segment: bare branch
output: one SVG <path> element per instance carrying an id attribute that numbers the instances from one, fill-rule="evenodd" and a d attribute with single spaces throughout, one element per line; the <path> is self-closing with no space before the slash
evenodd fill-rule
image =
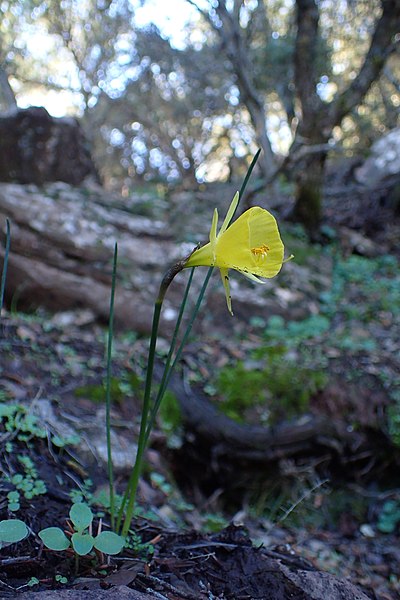
<path id="1" fill-rule="evenodd" d="M 383 74 L 390 83 L 395 87 L 397 91 L 400 91 L 400 80 L 396 77 L 395 76 L 393 72 L 389 67 L 390 66 L 386 65 L 383 71 Z"/>
<path id="2" fill-rule="evenodd" d="M 319 12 L 318 7 L 314 0 L 296 0 L 297 10 L 297 30 L 295 56 L 295 73 L 296 91 L 301 103 L 303 124 L 302 122 L 302 132 L 306 135 L 309 128 L 315 126 L 315 117 L 322 108 L 322 103 L 316 92 L 316 65 L 319 17 Z"/>
<path id="3" fill-rule="evenodd" d="M 200 8 L 194 0 L 186 0 L 186 2 L 194 7 L 210 25 L 214 28 L 215 28 L 215 24 L 206 10 Z"/>
<path id="4" fill-rule="evenodd" d="M 9 80 L 8 75 L 5 69 L 0 65 L 0 107 L 3 103 L 7 110 L 17 108 L 17 104 L 14 92 L 10 84 Z"/>
<path id="5" fill-rule="evenodd" d="M 329 111 L 329 121 L 332 127 L 339 125 L 345 115 L 361 102 L 372 84 L 379 76 L 385 64 L 387 59 L 399 46 L 399 42 L 394 39 L 399 30 L 400 20 L 400 4 L 399 0 L 381 0 L 382 14 L 376 26 L 367 55 L 361 68 L 357 76 L 352 82 L 345 92 L 339 95 L 333 102 Z"/>
<path id="6" fill-rule="evenodd" d="M 234 4 L 232 12 L 233 17 L 235 21 L 239 22 L 240 16 L 240 11 L 244 3 L 244 0 L 234 0 Z"/>

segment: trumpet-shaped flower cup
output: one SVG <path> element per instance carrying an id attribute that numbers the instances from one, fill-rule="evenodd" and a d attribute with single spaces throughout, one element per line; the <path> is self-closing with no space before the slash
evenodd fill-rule
<path id="1" fill-rule="evenodd" d="M 210 242 L 194 251 L 187 260 L 185 267 L 206 266 L 219 267 L 226 294 L 228 310 L 232 312 L 228 272 L 230 268 L 236 270 L 253 280 L 263 284 L 259 277 L 272 278 L 278 274 L 283 264 L 284 248 L 279 232 L 276 220 L 271 213 L 260 207 L 253 207 L 246 211 L 235 221 L 230 226 L 229 224 L 238 203 L 238 194 L 236 194 L 221 228 L 217 235 L 218 212 L 215 208 L 210 234 Z"/>

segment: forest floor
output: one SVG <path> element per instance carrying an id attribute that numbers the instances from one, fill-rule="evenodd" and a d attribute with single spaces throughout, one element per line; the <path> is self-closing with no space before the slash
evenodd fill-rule
<path id="1" fill-rule="evenodd" d="M 124 583 L 142 591 L 154 589 L 168 598 L 237 598 L 241 586 L 243 598 L 271 597 L 256 576 L 258 566 L 255 548 L 262 546 L 267 554 L 309 565 L 347 579 L 360 586 L 371 599 L 392 600 L 400 594 L 400 421 L 400 281 L 398 237 L 400 226 L 396 219 L 381 224 L 372 216 L 369 228 L 351 227 L 351 210 L 344 202 L 339 215 L 333 200 L 326 202 L 325 244 L 311 246 L 298 226 L 284 225 L 282 235 L 288 250 L 296 254 L 279 289 L 280 304 L 272 305 L 272 313 L 246 311 L 246 298 L 259 290 L 232 286 L 239 319 L 235 320 L 219 311 L 214 320 L 206 313 L 188 342 L 179 371 L 186 386 L 199 386 L 234 421 L 275 424 L 309 414 L 345 419 L 350 429 L 366 435 L 371 447 L 339 467 L 319 454 L 279 462 L 278 471 L 261 473 L 250 485 L 245 473 L 237 472 L 235 485 L 229 486 L 224 480 L 202 481 L 201 474 L 181 460 L 185 434 L 176 400 L 171 393 L 162 408 L 148 455 L 148 466 L 140 488 L 140 508 L 136 517 L 137 539 L 125 558 L 100 566 L 82 558 L 77 576 L 71 554 L 44 552 L 34 534 L 18 545 L 0 548 L 0 597 L 8 597 L 17 591 L 42 590 L 71 585 L 87 589 L 100 577 L 105 587 Z M 94 322 L 90 312 L 83 309 L 52 314 L 40 310 L 33 314 L 3 311 L 0 329 L 0 377 L 1 411 L 0 463 L 2 468 L 0 514 L 4 520 L 12 515 L 25 521 L 34 532 L 51 525 L 64 527 L 72 497 L 97 505 L 105 502 L 106 463 L 104 409 L 105 349 L 107 336 L 105 328 Z M 148 339 L 133 332 L 117 332 L 114 341 L 112 389 L 115 461 L 118 485 L 126 480 L 137 434 Z M 47 491 L 31 496 L 11 482 L 14 473 L 22 473 L 25 483 L 44 482 Z M 161 364 L 169 341 L 160 339 L 158 359 Z M 223 295 L 216 278 L 212 293 Z M 246 530 L 229 528 L 230 523 L 240 524 Z M 19 459 L 26 456 L 33 460 L 30 466 Z M 199 226 L 207 230 L 207 220 Z"/>

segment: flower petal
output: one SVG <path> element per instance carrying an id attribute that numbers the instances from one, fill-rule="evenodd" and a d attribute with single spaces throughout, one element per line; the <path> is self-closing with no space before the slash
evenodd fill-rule
<path id="1" fill-rule="evenodd" d="M 231 315 L 233 316 L 232 306 L 231 301 L 230 289 L 229 280 L 228 269 L 223 269 L 223 267 L 220 271 L 221 278 L 224 286 L 227 304 L 228 309 Z"/>
<path id="2" fill-rule="evenodd" d="M 212 245 L 215 244 L 217 236 L 217 231 L 218 215 L 218 211 L 216 207 L 214 210 L 211 228 L 210 230 L 210 234 L 209 239 L 210 237 L 210 242 Z"/>
<path id="3" fill-rule="evenodd" d="M 221 235 L 217 239 L 215 251 L 216 255 L 215 266 L 222 268 L 233 269 L 267 278 L 274 277 L 280 270 L 282 265 L 284 249 L 279 233 L 275 218 L 267 211 L 259 207 L 254 207 L 244 213 Z"/>
<path id="4" fill-rule="evenodd" d="M 219 235 L 220 235 L 225 232 L 229 225 L 233 217 L 237 207 L 239 200 L 239 192 L 236 192 L 232 201 L 229 208 L 223 223 L 220 230 Z"/>

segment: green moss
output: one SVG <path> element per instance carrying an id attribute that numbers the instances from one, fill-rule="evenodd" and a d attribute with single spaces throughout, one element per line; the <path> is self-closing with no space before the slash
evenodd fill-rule
<path id="1" fill-rule="evenodd" d="M 122 403 L 127 396 L 141 395 L 142 381 L 135 373 L 123 373 L 118 377 L 111 377 L 110 384 L 112 402 Z M 82 386 L 76 388 L 74 392 L 77 397 L 84 397 L 96 403 L 104 403 L 105 401 L 106 390 L 105 383 L 99 384 L 89 384 Z"/>
<path id="2" fill-rule="evenodd" d="M 216 383 L 217 394 L 221 397 L 221 410 L 230 417 L 239 422 L 246 421 L 252 413 L 258 422 L 272 424 L 279 421 L 292 418 L 307 411 L 311 397 L 326 386 L 327 377 L 322 370 L 314 370 L 300 367 L 295 361 L 289 360 L 283 356 L 284 348 L 275 348 L 268 358 L 266 364 L 261 368 L 249 368 L 243 362 L 239 362 L 234 366 L 225 367 L 219 374 Z M 265 355 L 269 351 L 264 349 Z"/>
<path id="3" fill-rule="evenodd" d="M 181 413 L 178 401 L 176 397 L 172 392 L 167 390 L 165 393 L 159 409 L 159 417 L 161 426 L 166 433 L 176 432 L 180 427 L 182 422 Z"/>
<path id="4" fill-rule="evenodd" d="M 321 218 L 321 209 L 322 193 L 321 181 L 313 181 L 303 182 L 297 186 L 295 211 L 295 215 L 299 222 L 304 225 L 307 232 L 313 236 L 318 231 Z"/>

